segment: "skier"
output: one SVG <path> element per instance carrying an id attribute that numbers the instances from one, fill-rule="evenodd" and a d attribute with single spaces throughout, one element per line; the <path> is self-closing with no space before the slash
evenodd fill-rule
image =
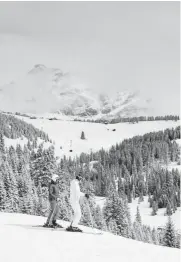
<path id="1" fill-rule="evenodd" d="M 67 229 L 67 231 L 80 232 L 82 232 L 82 230 L 77 227 L 79 222 L 81 218 L 81 213 L 80 202 L 79 202 L 81 197 L 84 197 L 89 198 L 89 195 L 87 194 L 82 193 L 80 190 L 80 186 L 79 184 L 82 178 L 81 174 L 79 173 L 80 174 L 76 176 L 76 178 L 71 181 L 70 190 L 70 203 L 72 207 L 74 213 L 72 221 L 70 225 Z"/>
<path id="2" fill-rule="evenodd" d="M 58 201 L 60 200 L 59 197 L 59 191 L 57 183 L 58 175 L 54 174 L 53 173 L 50 184 L 49 185 L 49 196 L 50 208 L 50 212 L 46 222 L 44 225 L 44 227 L 49 227 L 53 228 L 58 227 L 62 228 L 62 226 L 58 224 L 57 224 L 56 220 L 58 216 L 59 212 Z"/>

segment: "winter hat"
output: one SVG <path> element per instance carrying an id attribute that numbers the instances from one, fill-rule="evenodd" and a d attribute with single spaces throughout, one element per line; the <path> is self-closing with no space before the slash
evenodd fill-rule
<path id="1" fill-rule="evenodd" d="M 80 181 L 82 178 L 79 174 L 78 176 L 77 174 L 76 179 Z"/>
<path id="2" fill-rule="evenodd" d="M 80 171 L 76 177 L 76 179 L 80 181 L 82 178 L 82 172 Z"/>
<path id="3" fill-rule="evenodd" d="M 53 174 L 52 177 L 52 179 L 55 183 L 56 181 L 57 180 L 59 176 L 57 174 Z"/>

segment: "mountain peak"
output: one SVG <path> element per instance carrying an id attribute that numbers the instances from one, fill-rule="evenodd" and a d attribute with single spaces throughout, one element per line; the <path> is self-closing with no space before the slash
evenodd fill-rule
<path id="1" fill-rule="evenodd" d="M 46 66 L 42 64 L 38 64 L 34 65 L 34 67 L 28 72 L 31 74 L 38 73 L 44 71 L 46 68 Z"/>
<path id="2" fill-rule="evenodd" d="M 81 117 L 90 117 L 96 119 L 105 118 L 109 119 L 123 117 L 141 115 L 146 113 L 145 108 L 147 109 L 148 102 L 140 100 L 139 96 L 132 92 L 125 90 L 109 95 L 105 93 L 99 94 L 94 92 L 94 91 L 83 85 L 75 79 L 69 73 L 65 73 L 61 70 L 57 68 L 49 68 L 42 64 L 35 64 L 25 77 L 16 83 L 11 84 L 4 86 L 2 86 L 0 94 L 0 109 L 6 111 L 14 111 L 29 113 L 33 112 L 40 113 L 45 113 L 60 112 L 67 115 Z"/>

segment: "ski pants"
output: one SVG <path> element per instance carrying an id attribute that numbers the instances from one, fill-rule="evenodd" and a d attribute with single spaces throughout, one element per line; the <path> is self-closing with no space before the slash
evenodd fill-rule
<path id="1" fill-rule="evenodd" d="M 58 202 L 56 200 L 52 200 L 51 202 L 50 200 L 50 211 L 49 215 L 47 219 L 47 222 L 46 222 L 48 225 L 52 225 L 52 222 L 55 221 L 58 217 L 59 211 Z"/>
<path id="2" fill-rule="evenodd" d="M 81 218 L 81 211 L 80 204 L 78 203 L 76 203 L 72 205 L 72 208 L 74 213 L 71 225 L 73 226 L 71 227 L 77 227 Z"/>

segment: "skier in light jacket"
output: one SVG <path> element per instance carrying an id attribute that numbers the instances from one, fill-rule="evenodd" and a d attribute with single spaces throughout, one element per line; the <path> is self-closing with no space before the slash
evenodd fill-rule
<path id="1" fill-rule="evenodd" d="M 80 190 L 80 186 L 79 184 L 82 178 L 80 174 L 76 176 L 76 178 L 71 181 L 70 188 L 70 203 L 72 207 L 74 213 L 73 218 L 71 224 L 67 229 L 69 231 L 82 232 L 82 230 L 78 228 L 78 225 L 81 218 L 81 211 L 80 202 L 80 198 L 83 197 L 89 198 L 89 195 L 87 194 L 82 193 Z"/>

